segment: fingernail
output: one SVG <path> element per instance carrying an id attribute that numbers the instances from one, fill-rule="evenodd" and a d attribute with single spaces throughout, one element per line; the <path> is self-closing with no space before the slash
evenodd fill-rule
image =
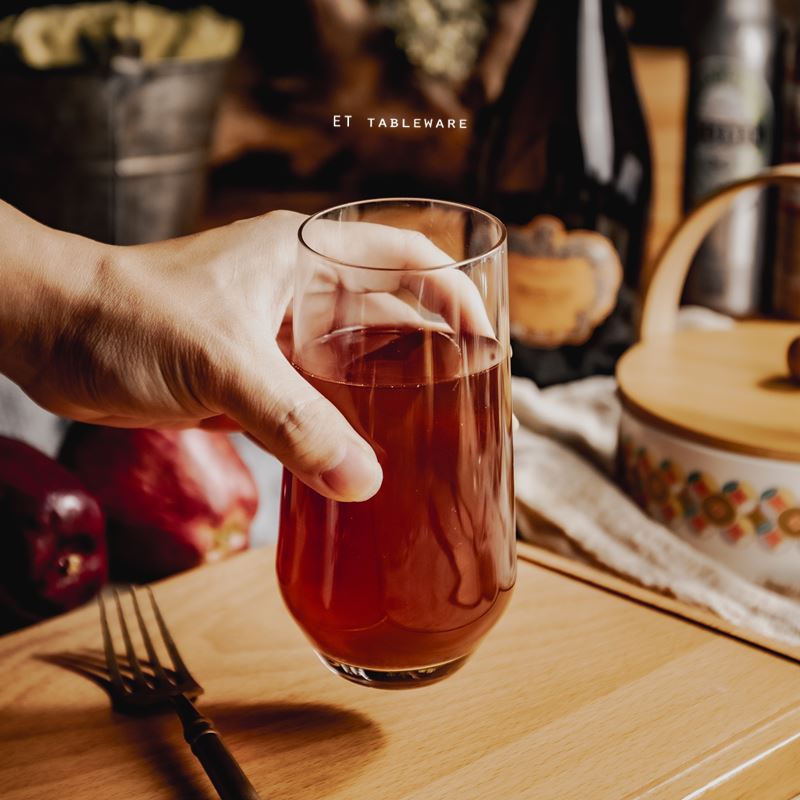
<path id="1" fill-rule="evenodd" d="M 322 473 L 321 478 L 331 491 L 344 500 L 349 501 L 358 501 L 365 500 L 373 496 L 379 490 L 383 476 L 381 467 L 373 453 L 369 450 L 352 441 L 347 441 L 343 458 L 336 466 Z"/>

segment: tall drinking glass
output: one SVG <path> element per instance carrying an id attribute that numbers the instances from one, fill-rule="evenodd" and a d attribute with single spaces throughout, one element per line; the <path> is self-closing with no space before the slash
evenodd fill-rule
<path id="1" fill-rule="evenodd" d="M 325 664 L 333 671 L 354 682 L 384 688 L 418 687 L 441 679 L 460 667 L 505 610 L 516 578 L 505 229 L 496 218 L 469 206 L 429 200 L 393 199 L 353 203 L 319 213 L 302 224 L 292 313 L 293 363 L 306 380 L 334 404 L 375 451 L 384 473 L 380 490 L 369 501 L 346 503 L 327 499 L 284 471 L 276 571 L 285 603 Z"/>

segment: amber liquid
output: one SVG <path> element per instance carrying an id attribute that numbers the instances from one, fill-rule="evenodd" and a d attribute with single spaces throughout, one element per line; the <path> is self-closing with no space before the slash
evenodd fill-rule
<path id="1" fill-rule="evenodd" d="M 508 359 L 496 341 L 476 336 L 461 338 L 427 330 L 371 328 L 341 331 L 314 342 L 295 358 L 304 377 L 335 404 L 376 452 L 385 476 L 376 496 L 362 503 L 341 503 L 326 499 L 285 471 L 276 572 L 287 607 L 320 653 L 345 664 L 379 670 L 417 669 L 449 662 L 469 654 L 502 614 L 515 580 L 511 419 Z"/>

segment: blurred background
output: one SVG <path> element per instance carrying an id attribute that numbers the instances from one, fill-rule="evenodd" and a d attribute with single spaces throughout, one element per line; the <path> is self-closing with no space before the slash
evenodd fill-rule
<path id="1" fill-rule="evenodd" d="M 206 5 L 241 24 L 241 48 L 231 42 L 224 61 L 224 85 L 218 90 L 213 69 L 201 78 L 212 97 L 206 100 L 210 126 L 206 198 L 190 205 L 195 217 L 179 219 L 174 228 L 206 227 L 284 206 L 311 212 L 331 204 L 369 196 L 408 194 L 475 200 L 475 163 L 481 144 L 480 114 L 498 101 L 536 6 L 536 0 L 299 0 L 270 13 L 261 4 L 218 1 Z M 711 16 L 718 27 L 773 13 L 776 61 L 762 70 L 774 92 L 777 112 L 792 79 L 790 64 L 797 4 L 787 0 L 716 0 L 661 2 L 625 0 L 614 4 L 621 28 L 631 45 L 630 57 L 656 166 L 655 189 L 644 254 L 651 257 L 682 210 L 685 123 L 691 41 Z M 8 72 L 26 63 L 23 50 L 52 49 L 53 60 L 32 65 L 40 78 L 65 71 L 98 73 L 111 50 L 86 48 L 65 68 L 56 55 L 68 37 L 88 39 L 104 35 L 95 20 L 95 30 L 64 31 L 64 18 L 26 20 L 26 14 L 41 13 L 30 3 L 3 2 L 0 13 L 10 15 L 4 27 L 4 66 Z M 63 122 L 57 99 L 46 93 L 45 80 L 26 83 L 17 103 L 4 108 L 4 161 L 17 160 L 21 149 L 42 163 L 53 138 L 23 136 L 26 125 L 52 128 L 54 116 Z M 469 120 L 464 131 L 369 129 L 365 118 L 439 117 Z M 12 199 L 20 192 L 12 174 L 4 172 L 0 192 Z M 782 142 L 776 130 L 770 159 L 776 161 L 792 143 Z M 352 114 L 351 127 L 332 127 L 334 114 Z M 159 7 L 185 11 L 196 7 L 195 3 L 169 1 Z M 165 63 L 175 57 L 168 44 L 153 59 Z M 153 229 L 132 231 L 135 239 L 159 238 Z M 59 146 L 59 155 L 81 144 L 75 140 Z M 567 84 L 550 83 L 550 92 L 567 92 Z M 57 191 L 55 176 L 50 175 L 47 192 Z M 127 4 L 96 4 L 118 10 Z M 187 146 L 204 145 L 202 136 Z M 158 95 L 152 102 L 162 116 Z M 73 98 L 60 94 L 65 105 Z"/>
<path id="2" fill-rule="evenodd" d="M 475 117 L 483 107 L 497 100 L 536 3 L 529 0 L 300 0 L 268 13 L 263 4 L 221 1 L 207 4 L 220 13 L 240 21 L 243 34 L 241 48 L 229 62 L 211 142 L 208 198 L 194 224 L 208 226 L 282 206 L 310 212 L 340 201 L 381 194 L 426 194 L 463 199 L 469 188 Z M 672 160 L 665 178 L 676 182 L 657 193 L 654 214 L 658 231 L 675 219 L 679 209 L 683 107 L 687 90 L 686 29 L 687 10 L 704 3 L 628 0 L 617 8 L 633 47 L 633 61 L 656 157 Z M 368 117 L 452 117 L 470 120 L 466 131 L 370 130 L 364 120 Z M 0 14 L 20 14 L 32 8 L 32 3 L 0 3 Z M 56 110 L 38 104 L 35 91 L 24 98 L 44 120 Z M 352 128 L 332 128 L 333 114 L 352 114 Z M 193 9 L 194 3 L 173 1 L 160 4 L 171 9 Z M 650 253 L 661 240 L 658 234 L 650 242 Z M 24 144 L 5 141 L 6 149 Z M 14 56 L 6 55 L 7 68 Z"/>

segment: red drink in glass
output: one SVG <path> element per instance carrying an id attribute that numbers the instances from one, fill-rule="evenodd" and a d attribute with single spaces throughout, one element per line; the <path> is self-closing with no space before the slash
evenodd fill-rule
<path id="1" fill-rule="evenodd" d="M 334 444 L 356 434 L 371 448 L 383 469 L 383 482 L 375 495 L 363 502 L 332 501 L 285 471 L 277 561 L 278 580 L 288 609 L 331 671 L 362 685 L 385 688 L 423 686 L 445 677 L 461 665 L 503 613 L 516 577 L 505 228 L 496 218 L 470 206 L 433 200 L 401 198 L 350 203 L 318 213 L 301 224 L 291 317 L 291 358 L 299 373 L 340 411 L 354 431 L 347 431 L 342 421 L 320 437 L 329 464 Z M 320 479 L 310 476 L 311 483 L 327 494 Z"/>
<path id="2" fill-rule="evenodd" d="M 396 672 L 398 685 L 409 685 L 409 674 L 444 676 L 460 665 L 496 621 L 507 604 L 515 578 L 510 390 L 507 351 L 493 338 L 421 328 L 380 326 L 339 330 L 306 344 L 295 359 L 301 374 L 342 412 L 352 426 L 375 450 L 385 475 L 377 495 L 361 504 L 328 500 L 285 471 L 277 565 L 279 583 L 287 606 L 326 663 L 347 677 L 371 679 L 374 670 L 388 686 Z"/>

